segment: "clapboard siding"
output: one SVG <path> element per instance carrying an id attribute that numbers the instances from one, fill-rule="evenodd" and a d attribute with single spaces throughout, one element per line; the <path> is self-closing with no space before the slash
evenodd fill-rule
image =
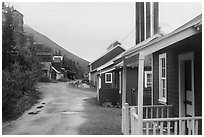
<path id="1" fill-rule="evenodd" d="M 104 72 L 101 76 L 101 88 L 104 89 L 111 89 L 112 87 L 112 83 L 105 83 L 105 74 Z M 113 72 L 108 72 L 111 73 Z M 113 83 L 113 80 L 112 81 Z"/>
<path id="2" fill-rule="evenodd" d="M 158 100 L 159 98 L 159 70 L 158 72 L 159 64 L 159 55 L 165 53 L 167 53 L 167 105 L 168 104 L 174 105 L 174 113 L 171 113 L 172 115 L 177 116 L 179 115 L 179 88 L 178 81 L 179 83 L 178 75 L 179 77 L 178 70 L 178 55 L 190 52 L 194 52 L 194 75 L 195 105 L 195 112 L 197 116 L 201 116 L 202 114 L 202 33 L 198 34 L 183 40 L 168 47 L 153 53 L 153 84 L 154 100 L 154 104 L 159 104 Z"/>
<path id="3" fill-rule="evenodd" d="M 137 101 L 137 96 L 138 80 L 138 69 L 137 67 L 133 68 L 128 67 L 127 70 L 127 79 L 126 83 L 127 81 L 126 86 L 126 97 L 127 103 L 131 105 L 135 105 Z M 136 89 L 136 92 L 132 93 L 131 89 L 134 89 L 132 88 Z"/>
<path id="4" fill-rule="evenodd" d="M 126 93 L 127 93 L 126 96 L 126 102 L 130 105 L 137 105 L 138 99 L 138 67 L 133 67 L 135 68 L 128 67 L 127 70 L 127 76 Z M 146 105 L 150 105 L 151 103 L 151 88 L 145 88 L 144 86 L 144 96 L 143 94 L 144 98 L 143 103 Z M 151 71 L 151 68 L 149 67 L 145 67 L 144 70 L 147 71 Z M 135 89 L 135 92 L 132 92 L 132 89 Z"/>

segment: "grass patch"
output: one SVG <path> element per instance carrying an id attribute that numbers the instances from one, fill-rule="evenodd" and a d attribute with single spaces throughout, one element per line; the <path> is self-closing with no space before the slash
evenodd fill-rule
<path id="1" fill-rule="evenodd" d="M 105 108 L 99 105 L 99 104 L 96 100 L 96 98 L 92 98 L 90 99 L 86 99 L 85 110 L 84 108 L 86 116 L 85 117 L 88 121 L 85 122 L 79 129 L 80 134 L 83 135 L 122 135 L 121 130 L 121 118 L 122 114 L 121 112 L 121 108 Z"/>

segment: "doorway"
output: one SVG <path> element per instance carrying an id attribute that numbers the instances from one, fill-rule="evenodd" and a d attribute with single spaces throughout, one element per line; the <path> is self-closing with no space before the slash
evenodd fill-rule
<path id="1" fill-rule="evenodd" d="M 182 117 L 194 117 L 195 113 L 194 95 L 194 54 L 195 53 L 192 52 L 188 53 L 182 54 L 178 56 L 179 64 L 179 116 Z M 191 124 L 183 123 L 184 125 L 181 126 L 187 127 L 186 128 L 184 132 L 184 133 L 189 130 L 191 131 L 193 130 Z"/>

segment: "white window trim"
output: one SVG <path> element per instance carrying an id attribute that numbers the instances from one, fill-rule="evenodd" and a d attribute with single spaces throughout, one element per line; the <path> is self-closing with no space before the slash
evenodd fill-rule
<path id="1" fill-rule="evenodd" d="M 148 83 L 151 83 L 151 88 L 152 86 L 152 77 L 151 78 L 151 82 L 147 82 L 147 75 L 150 74 L 151 74 L 151 77 L 152 75 L 152 71 L 145 71 L 145 88 L 149 88 L 147 86 Z"/>
<path id="2" fill-rule="evenodd" d="M 101 89 L 101 75 L 99 75 L 99 89 Z"/>
<path id="3" fill-rule="evenodd" d="M 164 54 L 160 54 L 159 57 L 159 99 L 158 99 L 160 103 L 165 104 L 167 103 L 167 74 L 166 76 L 167 72 L 167 70 L 166 63 L 167 65 L 166 53 L 162 53 Z M 162 68 L 161 59 L 163 58 L 165 58 L 165 78 L 162 78 L 162 73 L 161 66 Z M 163 88 L 161 87 L 162 85 L 162 81 L 160 80 L 165 79 L 165 97 L 163 97 Z"/>
<path id="4" fill-rule="evenodd" d="M 112 83 L 112 73 L 105 73 L 105 83 Z M 111 75 L 111 80 L 109 81 L 107 81 L 107 75 Z"/>

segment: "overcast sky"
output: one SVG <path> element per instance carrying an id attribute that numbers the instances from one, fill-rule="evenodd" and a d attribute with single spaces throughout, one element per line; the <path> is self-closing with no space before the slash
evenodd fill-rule
<path id="1" fill-rule="evenodd" d="M 106 52 L 106 48 L 113 42 L 117 40 L 122 43 L 122 45 L 126 50 L 134 45 L 134 2 L 123 3 L 119 2 L 98 3 L 100 2 L 94 3 L 86 2 L 84 3 L 80 2 L 72 3 L 74 2 L 62 3 L 44 3 L 40 2 L 34 3 L 27 3 L 17 2 L 11 4 L 24 15 L 24 23 L 53 40 L 55 42 L 69 51 L 89 61 L 91 61 L 95 59 Z M 160 3 L 160 26 L 162 32 L 167 33 L 173 30 L 201 13 L 202 7 L 202 3 Z"/>

